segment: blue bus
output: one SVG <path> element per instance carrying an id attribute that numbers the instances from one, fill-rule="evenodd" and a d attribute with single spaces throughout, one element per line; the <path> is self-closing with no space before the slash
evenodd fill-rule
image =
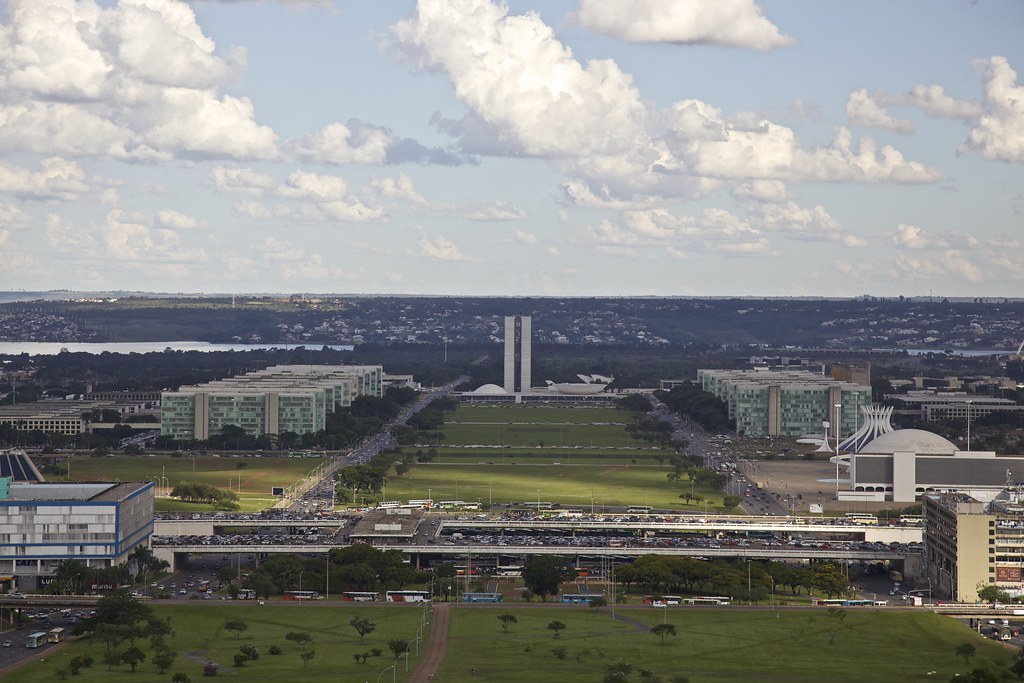
<path id="1" fill-rule="evenodd" d="M 499 593 L 467 592 L 462 594 L 462 601 L 472 603 L 480 602 L 485 603 L 497 603 L 503 601 L 503 595 Z"/>
<path id="2" fill-rule="evenodd" d="M 605 597 L 601 594 L 562 594 L 562 603 L 567 604 L 588 604 L 595 599 L 599 599 Z"/>

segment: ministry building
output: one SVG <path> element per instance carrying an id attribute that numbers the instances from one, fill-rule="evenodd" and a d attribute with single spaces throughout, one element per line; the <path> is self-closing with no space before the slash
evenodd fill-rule
<path id="1" fill-rule="evenodd" d="M 205 440 L 230 425 L 242 428 L 251 436 L 289 432 L 299 434 L 314 433 L 325 428 L 327 414 L 338 408 L 350 406 L 355 397 L 364 395 L 379 397 L 383 396 L 383 370 L 381 365 L 282 365 L 200 385 L 184 386 L 173 392 L 163 392 L 161 399 L 161 434 L 177 440 Z"/>

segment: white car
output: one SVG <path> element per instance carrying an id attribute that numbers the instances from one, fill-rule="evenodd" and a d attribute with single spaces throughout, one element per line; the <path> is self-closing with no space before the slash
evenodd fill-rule
<path id="1" fill-rule="evenodd" d="M 663 601 L 658 601 L 656 600 L 651 603 L 653 608 L 667 608 L 667 604 Z"/>
<path id="2" fill-rule="evenodd" d="M 12 647 L 13 644 L 11 640 L 5 640 L 3 643 L 3 647 Z"/>

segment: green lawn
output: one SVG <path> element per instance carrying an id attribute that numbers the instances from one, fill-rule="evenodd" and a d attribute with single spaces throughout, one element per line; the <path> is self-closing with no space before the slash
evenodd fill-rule
<path id="1" fill-rule="evenodd" d="M 137 683 L 168 682 L 175 671 L 187 672 L 193 681 L 207 680 L 201 674 L 205 661 L 215 661 L 222 666 L 216 680 L 223 678 L 240 682 L 295 683 L 319 681 L 351 681 L 376 680 L 380 672 L 393 662 L 386 642 L 391 639 L 413 639 L 418 633 L 422 609 L 415 606 L 327 606 L 322 604 L 252 605 L 191 605 L 154 607 L 160 617 L 170 617 L 174 636 L 167 642 L 178 655 L 174 666 L 162 676 L 147 659 L 133 674 L 125 664 L 108 671 L 102 660 L 105 648 L 101 640 L 83 638 L 33 664 L 3 677 L 4 683 L 54 682 L 57 668 L 65 668 L 73 656 L 91 654 L 97 663 L 68 680 L 85 683 L 91 681 Z M 262 655 L 241 668 L 234 667 L 233 656 L 243 644 L 255 644 Z M 355 616 L 369 618 L 378 628 L 361 643 L 349 622 Z M 222 626 L 228 619 L 243 619 L 250 629 L 239 638 L 223 630 Z M 292 631 L 310 632 L 315 639 L 312 645 L 298 645 L 283 638 Z M 371 658 L 365 664 L 356 664 L 351 655 L 368 650 L 380 647 L 385 655 Z M 298 653 L 307 649 L 315 650 L 315 657 L 305 667 Z M 269 655 L 270 645 L 279 645 L 283 651 L 281 655 Z M 147 642 L 140 645 L 151 657 L 152 649 Z"/>
<path id="2" fill-rule="evenodd" d="M 444 439 L 440 446 L 447 444 L 458 445 L 479 444 L 518 447 L 641 447 L 646 445 L 633 439 L 624 429 L 632 419 L 632 413 L 611 408 L 561 407 L 461 406 L 447 418 L 443 429 Z"/>
<path id="3" fill-rule="evenodd" d="M 462 500 L 496 504 L 540 499 L 574 507 L 641 504 L 686 510 L 704 510 L 704 504 L 686 506 L 678 495 L 691 489 L 686 480 L 673 484 L 666 479 L 667 469 L 660 466 L 673 454 L 632 439 L 625 429 L 634 414 L 608 407 L 460 406 L 441 429 L 444 435 L 432 463 L 416 465 L 408 475 L 388 478 L 388 499 L 425 498 L 428 494 L 435 500 Z M 723 492 L 694 487 L 693 493 L 706 497 L 711 510 L 720 505 Z M 445 448 L 445 444 L 480 445 L 474 448 Z"/>
<path id="4" fill-rule="evenodd" d="M 484 504 L 519 502 L 539 499 L 572 507 L 590 507 L 592 498 L 595 506 L 650 505 L 654 507 L 704 511 L 704 503 L 687 506 L 678 496 L 691 488 L 685 479 L 673 484 L 666 477 L 668 470 L 655 467 L 610 464 L 590 465 L 501 464 L 419 464 L 403 477 L 389 476 L 387 486 L 388 500 L 405 500 L 429 497 L 436 501 L 449 500 L 479 501 Z M 724 495 L 722 491 L 694 487 L 693 492 L 708 499 L 710 512 L 719 506 Z"/>
<path id="5" fill-rule="evenodd" d="M 629 423 L 634 413 L 603 406 L 543 406 L 529 405 L 511 406 L 502 404 L 484 405 L 470 405 L 462 404 L 447 419 L 451 422 L 543 423 L 559 424 L 605 422 Z"/>
<path id="6" fill-rule="evenodd" d="M 240 510 L 251 511 L 270 507 L 277 500 L 270 495 L 273 486 L 287 486 L 301 479 L 321 463 L 321 458 L 285 458 L 277 457 L 243 458 L 204 456 L 189 456 L 175 457 L 167 455 L 145 456 L 75 457 L 71 464 L 70 479 L 76 481 L 157 481 L 165 475 L 172 490 L 181 481 L 200 482 L 235 491 L 239 496 Z M 157 499 L 157 511 L 199 511 L 210 510 L 211 506 L 188 504 L 173 500 Z M 47 480 L 60 481 L 67 478 L 48 476 Z"/>
<path id="7" fill-rule="evenodd" d="M 588 607 L 523 608 L 459 608 L 454 609 L 446 660 L 437 675 L 438 680 L 464 682 L 557 680 L 561 683 L 592 683 L 600 680 L 609 665 L 622 660 L 633 666 L 629 681 L 642 681 L 640 670 L 647 669 L 667 683 L 673 675 L 686 675 L 692 683 L 720 683 L 724 681 L 775 681 L 789 683 L 861 683 L 865 681 L 948 681 L 954 673 L 1011 659 L 1012 652 L 971 632 L 965 625 L 945 617 L 915 612 L 850 611 L 842 621 L 822 609 L 802 610 L 761 611 L 726 608 L 715 610 L 618 608 L 622 621 L 612 621 L 607 607 L 599 613 Z M 661 645 L 659 638 L 644 628 L 664 621 L 675 626 L 678 634 Z M 957 645 L 970 641 L 977 647 L 977 655 L 969 668 L 953 653 Z M 513 613 L 519 621 L 502 634 L 498 614 Z M 567 625 L 557 640 L 545 626 L 554 619 Z M 560 660 L 551 650 L 564 646 L 566 658 Z"/>
<path id="8" fill-rule="evenodd" d="M 492 464 L 508 464 L 512 462 L 521 463 L 526 461 L 539 464 L 551 464 L 556 462 L 568 464 L 642 464 L 654 466 L 664 465 L 673 453 L 662 449 L 559 448 L 555 446 L 542 448 L 436 448 L 437 455 L 434 462 L 450 464 L 473 464 L 481 462 Z"/>

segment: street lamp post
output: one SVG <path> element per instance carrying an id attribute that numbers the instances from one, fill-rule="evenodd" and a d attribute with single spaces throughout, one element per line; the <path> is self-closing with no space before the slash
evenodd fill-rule
<path id="1" fill-rule="evenodd" d="M 967 451 L 970 452 L 971 448 L 971 438 L 970 434 L 971 418 L 971 410 L 972 400 L 966 400 L 967 417 Z"/>
<path id="2" fill-rule="evenodd" d="M 300 570 L 299 575 L 299 585 L 298 589 L 301 594 L 302 588 L 302 577 L 304 572 Z"/>
<path id="3" fill-rule="evenodd" d="M 835 455 L 836 471 L 836 500 L 839 501 L 839 444 L 841 429 L 841 414 L 840 412 L 842 405 L 839 403 L 834 404 L 835 412 Z"/>

